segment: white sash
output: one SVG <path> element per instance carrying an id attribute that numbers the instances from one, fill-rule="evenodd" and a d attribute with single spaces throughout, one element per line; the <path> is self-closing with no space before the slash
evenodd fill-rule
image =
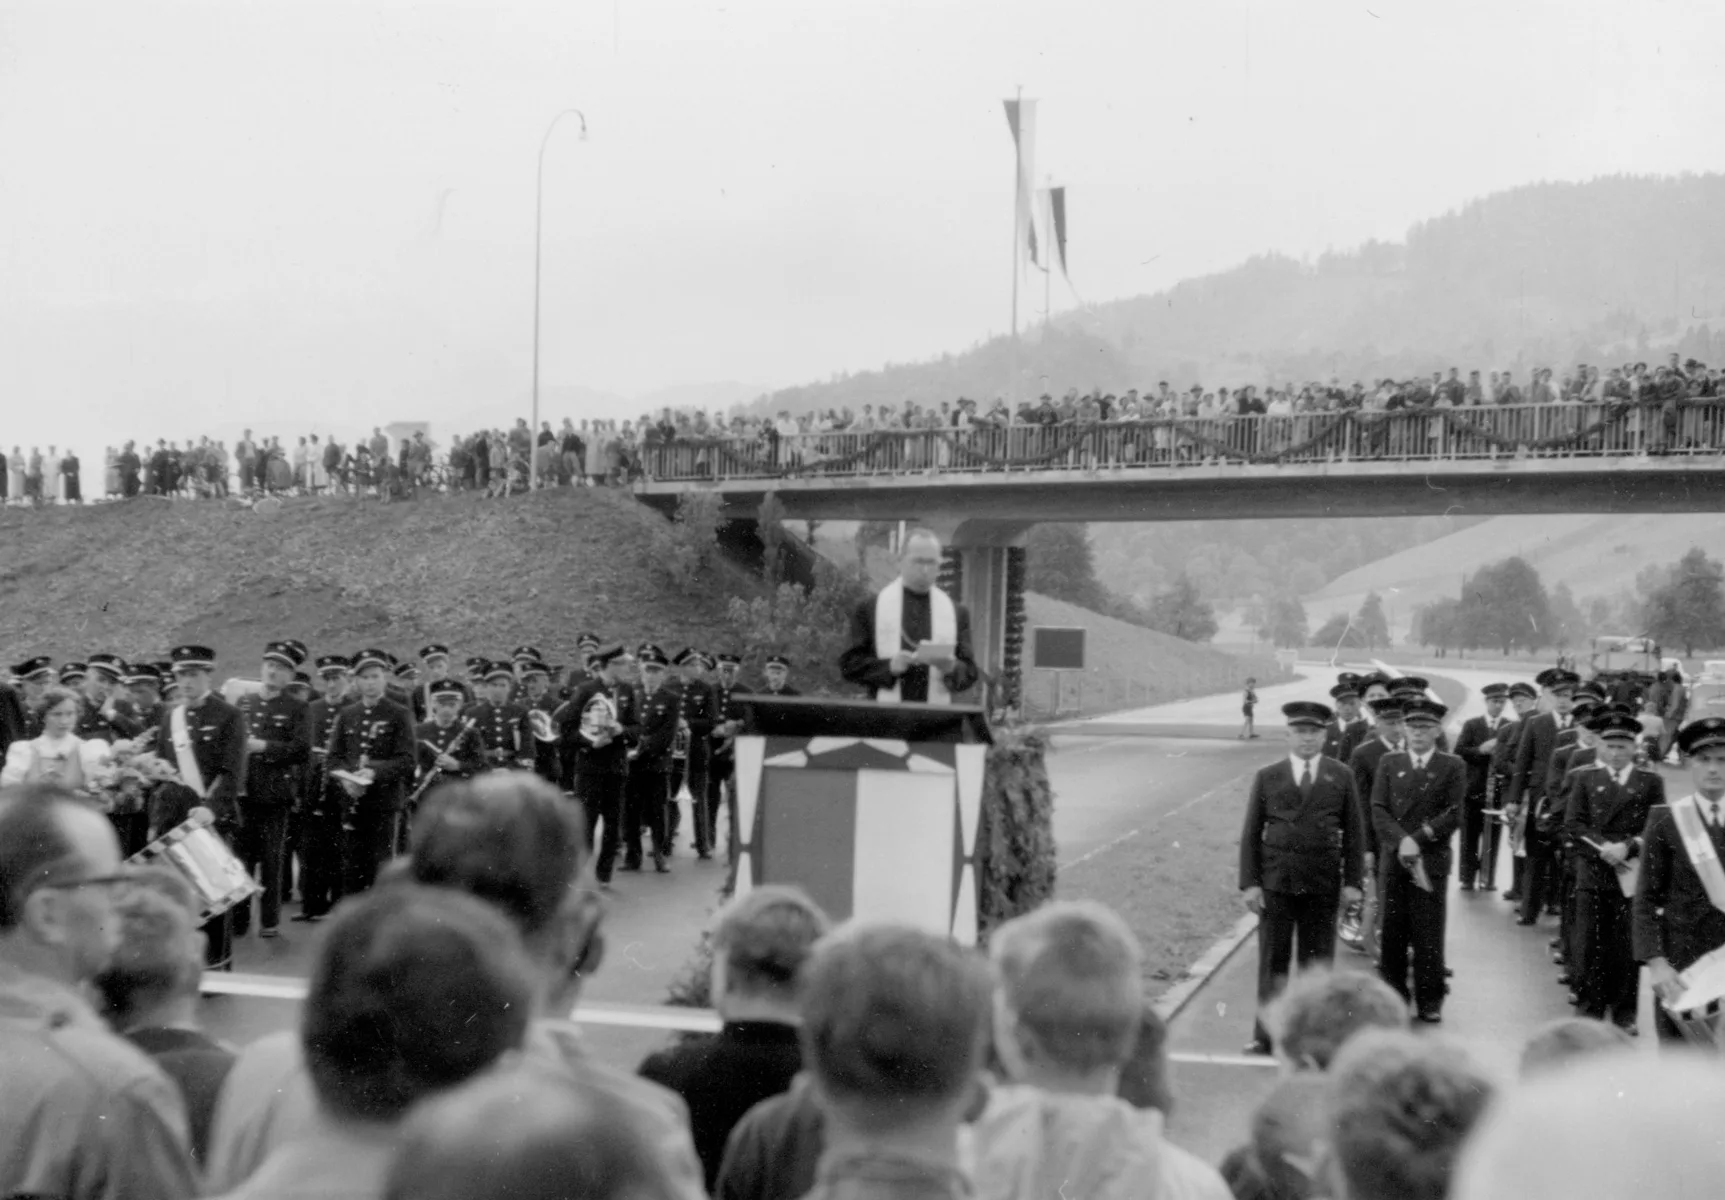
<path id="1" fill-rule="evenodd" d="M 1669 801 L 1668 805 L 1690 863 L 1695 870 L 1713 906 L 1725 913 L 1725 873 L 1707 828 L 1706 819 L 1701 815 L 1698 797 L 1693 794 Z"/>
<path id="2" fill-rule="evenodd" d="M 206 797 L 206 788 L 192 747 L 187 725 L 186 706 L 182 701 L 173 708 L 170 715 L 170 734 L 181 780 L 202 799 Z"/>
<path id="3" fill-rule="evenodd" d="M 878 658 L 891 659 L 898 651 L 916 648 L 905 645 L 902 629 L 904 590 L 901 578 L 883 587 L 876 600 L 875 613 L 875 651 Z M 955 645 L 958 637 L 956 607 L 950 597 L 938 587 L 930 588 L 931 643 Z M 941 672 L 930 667 L 928 671 L 928 704 L 947 704 L 952 701 Z M 889 689 L 877 690 L 875 700 L 886 703 L 897 703 L 902 701 L 902 682 Z"/>

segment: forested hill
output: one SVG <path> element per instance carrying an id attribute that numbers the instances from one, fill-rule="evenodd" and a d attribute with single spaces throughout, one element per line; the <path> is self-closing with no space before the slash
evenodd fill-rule
<path id="1" fill-rule="evenodd" d="M 1177 385 L 1282 382 L 1334 376 L 1351 381 L 1457 365 L 1481 370 L 1608 361 L 1673 349 L 1709 362 L 1725 358 L 1725 230 L 1716 215 L 1725 210 L 1725 174 L 1671 178 L 1608 177 L 1578 184 L 1545 182 L 1494 194 L 1413 227 L 1403 243 L 1373 243 L 1306 264 L 1272 253 L 1158 293 L 1106 303 L 1058 318 L 1049 333 L 1028 338 L 1021 349 L 1021 393 L 1072 386 L 1120 391 L 1166 379 Z M 925 363 L 893 366 L 772 393 L 756 406 L 792 410 L 1000 395 L 1008 382 L 1009 347 L 1003 338 Z"/>

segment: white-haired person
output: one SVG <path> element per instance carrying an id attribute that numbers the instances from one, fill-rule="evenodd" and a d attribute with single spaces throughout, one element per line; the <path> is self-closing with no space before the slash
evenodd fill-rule
<path id="1" fill-rule="evenodd" d="M 1046 905 L 1000 926 L 989 942 L 995 977 L 993 1033 L 996 1051 L 1009 1082 L 992 1090 L 987 1107 L 972 1127 L 977 1200 L 1041 1200 L 1058 1195 L 1114 1200 L 1143 1196 L 1226 1199 L 1230 1194 L 1218 1171 L 1165 1140 L 1162 1112 L 1134 1106 L 1118 1095 L 1121 1072 L 1133 1058 L 1143 1016 L 1141 951 L 1135 937 L 1117 914 L 1099 903 L 1070 901 Z"/>
<path id="2" fill-rule="evenodd" d="M 55 783 L 81 793 L 90 789 L 94 775 L 107 761 L 111 752 L 107 743 L 98 739 L 82 739 L 73 732 L 81 712 L 81 700 L 77 693 L 66 687 L 55 685 L 45 689 L 37 703 L 36 712 L 42 732 L 37 738 L 14 742 L 7 748 L 4 767 L 0 769 L 0 786 L 27 783 Z"/>

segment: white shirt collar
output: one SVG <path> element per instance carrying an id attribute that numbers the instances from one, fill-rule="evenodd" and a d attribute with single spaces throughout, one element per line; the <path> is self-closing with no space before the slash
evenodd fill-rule
<path id="1" fill-rule="evenodd" d="M 1321 755 L 1315 755 L 1309 760 L 1300 758 L 1298 755 L 1290 754 L 1289 758 L 1295 781 L 1298 782 L 1309 764 L 1314 782 L 1317 777 L 1319 762 Z"/>
<path id="2" fill-rule="evenodd" d="M 1408 753 L 1411 761 L 1416 769 L 1424 770 L 1427 766 L 1433 756 L 1434 751 L 1428 751 L 1423 755 L 1415 754 L 1410 750 Z"/>

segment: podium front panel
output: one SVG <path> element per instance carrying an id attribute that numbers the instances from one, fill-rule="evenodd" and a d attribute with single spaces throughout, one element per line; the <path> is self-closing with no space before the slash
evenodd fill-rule
<path id="1" fill-rule="evenodd" d="M 884 739 L 771 737 L 745 735 L 736 740 L 738 818 L 744 838 L 735 883 L 739 894 L 765 883 L 800 885 L 835 920 L 857 918 L 908 922 L 973 944 L 976 938 L 975 851 L 985 745 L 921 744 Z"/>

